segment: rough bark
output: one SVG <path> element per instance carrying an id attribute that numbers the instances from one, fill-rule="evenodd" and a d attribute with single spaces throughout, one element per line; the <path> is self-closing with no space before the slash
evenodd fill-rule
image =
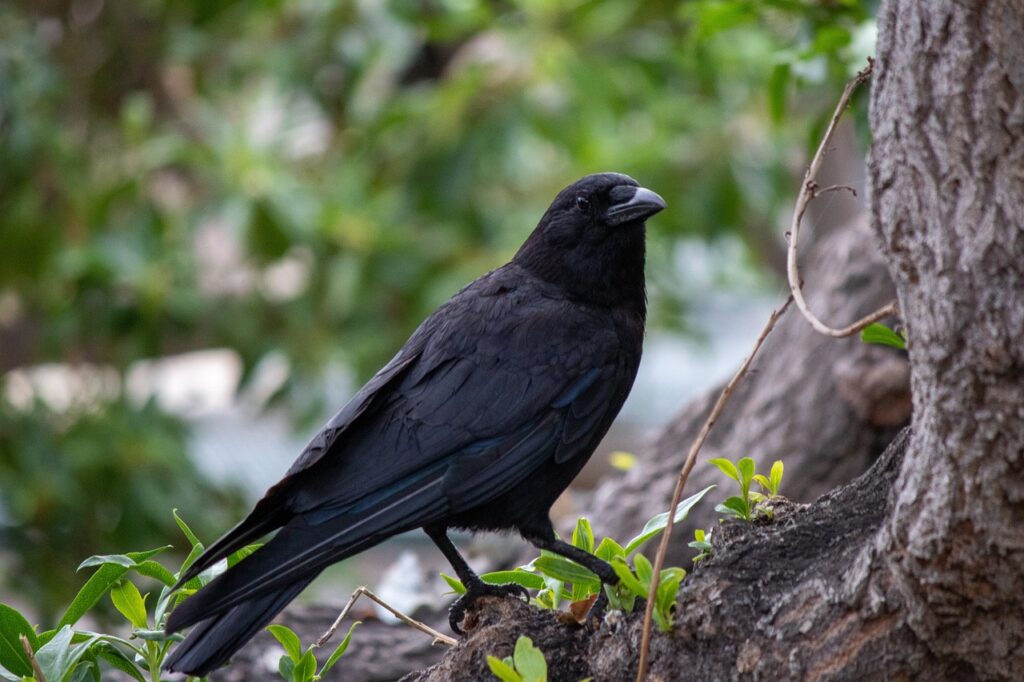
<path id="1" fill-rule="evenodd" d="M 908 462 L 898 479 L 895 511 L 875 547 L 884 556 L 907 623 L 935 655 L 987 677 L 1024 678 L 1024 349 L 1024 48 L 1020 40 L 1024 19 L 1024 4 L 1016 1 L 940 3 L 900 0 L 887 3 L 880 17 L 879 75 L 872 96 L 874 220 L 884 242 L 909 332 L 914 400 L 914 435 L 908 448 Z"/>
<path id="2" fill-rule="evenodd" d="M 686 580 L 680 592 L 678 621 L 672 633 L 653 638 L 651 679 L 868 680 L 913 679 L 1024 680 L 1024 290 L 1024 99 L 1021 95 L 1024 52 L 1018 39 L 1024 22 L 1024 6 L 1018 2 L 933 2 L 929 0 L 890 0 L 882 6 L 871 118 L 874 140 L 870 170 L 875 227 L 884 244 L 911 341 L 912 426 L 862 478 L 806 506 L 780 509 L 771 525 L 722 525 L 715 557 Z M 565 655 L 577 660 L 582 646 L 594 680 L 629 680 L 635 667 L 640 618 L 635 615 L 606 626 L 587 642 L 569 640 L 547 652 L 557 671 Z M 462 679 L 486 679 L 486 673 L 465 653 L 473 649 L 476 631 L 437 667 L 410 678 L 419 681 L 445 679 L 439 671 L 459 671 Z M 521 633 L 530 623 L 505 617 L 506 636 Z M 493 647 L 500 623 L 489 622 L 485 630 Z"/>

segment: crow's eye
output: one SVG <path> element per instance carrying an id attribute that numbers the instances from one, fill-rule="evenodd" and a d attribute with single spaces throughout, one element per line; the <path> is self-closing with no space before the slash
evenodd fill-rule
<path id="1" fill-rule="evenodd" d="M 582 211 L 587 212 L 590 208 L 590 201 L 586 197 L 582 196 L 578 196 L 576 199 L 576 204 L 578 208 Z"/>

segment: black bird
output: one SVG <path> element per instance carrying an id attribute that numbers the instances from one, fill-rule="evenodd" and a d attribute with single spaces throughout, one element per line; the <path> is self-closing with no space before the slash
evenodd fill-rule
<path id="1" fill-rule="evenodd" d="M 401 349 L 315 436 L 281 481 L 271 487 L 247 518 L 208 548 L 180 579 L 179 586 L 224 557 L 273 530 L 280 529 L 263 547 L 209 583 L 172 612 L 165 629 L 170 633 L 198 624 L 168 659 L 168 669 L 200 676 L 223 664 L 325 568 L 401 532 L 422 527 L 451 563 L 468 592 L 451 607 L 450 622 L 457 633 L 466 607 L 481 595 L 523 595 L 522 587 L 484 585 L 447 538 L 447 529 L 517 530 L 527 541 L 585 565 L 609 585 L 619 580 L 608 564 L 556 538 L 549 516 L 550 507 L 590 457 L 628 396 L 640 361 L 645 318 L 645 220 L 665 207 L 663 199 L 624 174 L 606 173 L 587 176 L 560 192 L 511 262 L 469 284 L 425 320 Z"/>

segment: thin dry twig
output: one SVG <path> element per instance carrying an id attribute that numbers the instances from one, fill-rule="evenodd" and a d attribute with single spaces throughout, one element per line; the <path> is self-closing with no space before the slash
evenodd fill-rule
<path id="1" fill-rule="evenodd" d="M 24 634 L 20 634 L 19 637 L 20 643 L 28 658 L 34 673 L 35 679 L 39 682 L 47 682 L 45 675 L 39 665 L 34 653 L 30 642 Z"/>
<path id="2" fill-rule="evenodd" d="M 386 609 L 404 623 L 433 637 L 433 644 L 441 643 L 451 646 L 457 645 L 457 640 L 437 631 L 425 624 L 412 618 L 396 609 L 375 594 L 365 586 L 359 586 L 352 594 L 349 600 L 331 626 L 316 642 L 316 647 L 322 647 L 335 633 L 360 596 L 365 596 Z"/>
<path id="3" fill-rule="evenodd" d="M 855 90 L 863 83 L 870 79 L 873 68 L 873 60 L 869 59 L 867 67 L 859 72 L 845 87 L 828 126 L 804 176 L 802 188 L 798 195 L 794 210 L 787 252 L 787 273 L 790 290 L 797 307 L 815 330 L 824 335 L 835 338 L 843 338 L 855 334 L 869 325 L 886 317 L 898 314 L 898 305 L 895 300 L 848 326 L 838 329 L 831 327 L 820 320 L 810 309 L 803 296 L 801 289 L 802 285 L 797 262 L 797 247 L 802 219 L 810 202 L 815 198 L 827 192 L 845 189 L 857 196 L 851 186 L 835 185 L 820 189 L 815 180 L 822 164 L 828 145 L 841 118 Z"/>
<path id="4" fill-rule="evenodd" d="M 752 350 L 731 380 L 727 384 L 718 398 L 691 447 L 676 483 L 666 525 L 658 549 L 653 568 L 643 624 L 638 674 L 636 678 L 637 682 L 643 682 L 646 675 L 653 613 L 660 576 L 674 523 L 674 518 L 688 478 L 696 462 L 696 458 L 710 431 L 738 384 L 748 372 L 754 358 L 760 349 L 764 341 L 794 299 L 791 295 L 781 307 L 773 312 L 757 339 Z"/>

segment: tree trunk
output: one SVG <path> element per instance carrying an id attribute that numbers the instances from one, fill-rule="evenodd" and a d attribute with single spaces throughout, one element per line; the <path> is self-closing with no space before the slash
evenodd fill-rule
<path id="1" fill-rule="evenodd" d="M 1024 679 L 1024 169 L 1024 6 L 1018 1 L 887 0 L 881 8 L 871 119 L 874 140 L 870 166 L 874 226 L 883 242 L 911 341 L 912 429 L 902 433 L 866 475 L 809 505 L 782 505 L 769 525 L 722 524 L 713 556 L 683 582 L 675 630 L 653 637 L 651 679 L 868 680 L 913 679 Z M 476 630 L 437 666 L 409 680 L 489 679 L 482 653 L 507 654 L 518 634 L 531 634 L 545 649 L 554 680 L 591 675 L 597 680 L 630 680 L 635 673 L 640 615 L 613 619 L 591 637 L 507 602 L 484 602 Z"/>

